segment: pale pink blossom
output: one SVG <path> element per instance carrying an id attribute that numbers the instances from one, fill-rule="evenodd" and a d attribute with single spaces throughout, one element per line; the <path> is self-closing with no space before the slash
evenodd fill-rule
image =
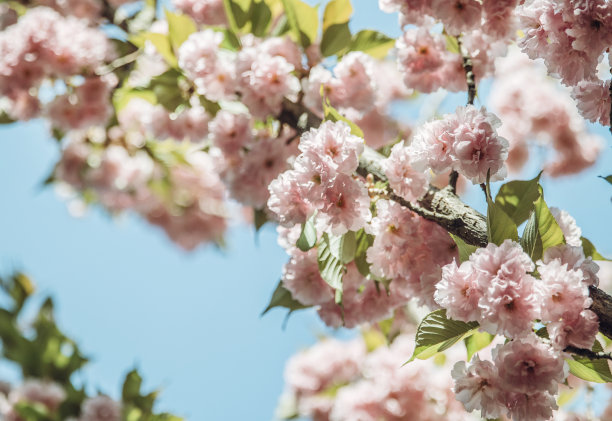
<path id="1" fill-rule="evenodd" d="M 78 421 L 121 421 L 121 406 L 119 403 L 108 397 L 103 395 L 100 395 L 95 397 L 86 399 L 82 405 L 81 414 Z"/>
<path id="2" fill-rule="evenodd" d="M 430 7 L 434 13 L 434 17 L 442 21 L 447 32 L 452 35 L 457 35 L 470 30 L 481 24 L 482 4 L 475 0 L 433 0 Z"/>
<path id="3" fill-rule="evenodd" d="M 234 54 L 219 47 L 223 39 L 224 34 L 208 29 L 190 35 L 188 39 L 180 46 L 178 53 L 178 65 L 195 84 L 198 92 L 211 100 L 233 99 L 236 91 L 235 58 Z"/>
<path id="4" fill-rule="evenodd" d="M 424 93 L 433 92 L 440 88 L 445 88 L 454 91 L 465 89 L 466 84 L 460 55 L 449 52 L 446 48 L 445 39 L 440 35 L 432 35 L 427 28 L 422 27 L 417 29 L 408 29 L 396 42 L 398 66 L 403 75 L 406 86 Z"/>
<path id="5" fill-rule="evenodd" d="M 245 148 L 247 144 L 251 142 L 253 137 L 252 128 L 252 121 L 250 115 L 242 113 L 235 114 L 225 110 L 220 110 L 211 123 L 209 127 L 214 145 L 220 149 L 226 157 L 231 157 L 236 156 Z"/>
<path id="6" fill-rule="evenodd" d="M 226 24 L 226 18 L 223 0 L 172 0 L 173 6 L 192 17 L 197 23 L 205 25 L 222 25 Z"/>
<path id="7" fill-rule="evenodd" d="M 327 166 L 340 173 L 350 175 L 356 170 L 359 162 L 359 157 L 364 149 L 364 141 L 351 133 L 350 125 L 342 121 L 333 122 L 329 121 L 325 121 L 320 125 L 318 129 L 313 129 L 303 134 L 300 140 L 299 148 L 304 154 L 308 153 L 312 156 L 315 156 Z"/>
<path id="8" fill-rule="evenodd" d="M 338 174 L 335 178 L 333 182 L 326 186 L 322 200 L 323 206 L 318 208 L 319 212 L 317 219 L 317 226 L 323 233 L 328 231 L 336 235 L 341 235 L 349 231 L 357 231 L 365 226 L 367 222 L 371 219 L 370 200 L 366 187 L 362 182 L 344 174 Z"/>
<path id="9" fill-rule="evenodd" d="M 496 130 L 501 124 L 498 118 L 484 109 L 478 110 L 469 104 L 466 108 L 459 107 L 456 112 L 458 124 L 453 133 L 455 139 L 452 145 L 452 153 L 456 161 L 453 166 L 461 174 L 465 176 L 475 184 L 480 184 L 486 182 L 487 174 L 489 172 L 492 180 L 501 180 L 507 175 L 504 163 L 507 157 L 508 141 L 497 134 Z"/>
<path id="10" fill-rule="evenodd" d="M 505 409 L 499 399 L 500 389 L 502 386 L 497 371 L 497 367 L 489 361 L 482 361 L 477 354 L 468 365 L 464 361 L 460 361 L 455 364 L 451 372 L 452 376 L 455 381 L 454 390 L 457 400 L 462 403 L 466 411 L 471 412 L 475 410 L 480 410 L 482 418 L 497 418 L 503 413 Z"/>
<path id="11" fill-rule="evenodd" d="M 334 72 L 338 93 L 335 97 L 334 105 L 344 108 L 352 108 L 362 112 L 366 112 L 374 106 L 375 98 L 374 61 L 371 56 L 361 52 L 350 52 L 341 59 L 335 67 Z"/>
<path id="12" fill-rule="evenodd" d="M 287 171 L 282 173 L 269 184 L 270 198 L 268 199 L 267 206 L 277 217 L 281 225 L 288 226 L 304 223 L 309 216 L 313 213 L 314 207 L 306 198 L 309 193 L 308 188 L 310 184 L 311 180 L 302 176 L 305 174 L 295 171 Z M 303 179 L 303 181 L 298 180 Z"/>
<path id="13" fill-rule="evenodd" d="M 488 34 L 496 38 L 501 39 L 514 38 L 518 24 L 518 20 L 515 13 L 515 8 L 519 0 L 485 0 L 483 3 L 483 31 Z"/>
<path id="14" fill-rule="evenodd" d="M 591 305 L 592 301 L 589 297 L 588 287 L 582 282 L 583 276 L 581 270 L 573 270 L 568 268 L 567 264 L 562 264 L 560 260 L 555 259 L 546 264 L 539 264 L 538 269 L 541 279 L 538 285 L 542 295 L 542 301 L 541 320 L 545 322 L 555 322 L 566 317 L 565 314 L 574 315 L 579 314 L 583 309 L 587 308 Z"/>
<path id="15" fill-rule="evenodd" d="M 531 333 L 523 337 L 515 339 L 505 344 L 497 346 L 493 351 L 494 363 L 498 370 L 499 379 L 507 390 L 518 393 L 531 394 L 542 392 L 556 393 L 559 384 L 564 381 L 568 373 L 568 368 L 560 354 L 551 347 L 542 342 L 535 334 Z"/>
<path id="16" fill-rule="evenodd" d="M 572 94 L 583 117 L 595 123 L 598 122 L 604 126 L 609 126 L 611 109 L 612 104 L 610 90 L 610 80 L 604 82 L 598 81 L 580 81 L 573 89 Z"/>
<path id="17" fill-rule="evenodd" d="M 596 314 L 590 310 L 583 310 L 579 313 L 575 314 L 565 314 L 562 319 L 548 324 L 547 329 L 553 345 L 558 349 L 563 350 L 569 345 L 584 349 L 591 349 L 593 345 L 599 330 L 599 320 Z"/>
<path id="18" fill-rule="evenodd" d="M 429 187 L 429 178 L 426 172 L 415 170 L 411 163 L 411 158 L 409 149 L 404 146 L 403 141 L 393 146 L 390 156 L 383 162 L 383 169 L 389 181 L 389 185 L 397 195 L 409 201 L 414 202 L 421 198 L 427 191 Z"/>
<path id="19" fill-rule="evenodd" d="M 555 397 L 551 394 L 546 392 L 536 392 L 531 394 L 511 392 L 507 392 L 503 398 L 504 403 L 507 408 L 508 417 L 515 421 L 547 421 L 551 419 L 554 410 L 558 409 Z"/>
<path id="20" fill-rule="evenodd" d="M 451 154 L 452 146 L 454 141 L 453 132 L 456 127 L 457 120 L 445 119 L 439 120 L 434 120 L 426 123 L 418 128 L 415 132 L 411 142 L 408 147 L 410 156 L 412 157 L 412 165 L 419 170 L 425 170 L 430 168 L 437 173 L 445 171 L 453 165 L 453 158 Z"/>
<path id="21" fill-rule="evenodd" d="M 291 257 L 288 263 L 284 266 L 282 279 L 284 287 L 291 292 L 292 297 L 305 305 L 317 305 L 326 303 L 334 300 L 334 291 L 320 276 L 317 258 L 317 250 L 313 249 L 305 253 L 296 251 Z"/>
<path id="22" fill-rule="evenodd" d="M 597 274 L 599 270 L 599 266 L 593 261 L 591 257 L 585 258 L 583 250 L 581 246 L 571 246 L 566 244 L 562 244 L 557 246 L 551 247 L 545 250 L 542 259 L 543 263 L 549 263 L 555 259 L 559 261 L 563 264 L 567 264 L 568 269 L 578 270 L 581 271 L 583 283 L 587 285 L 597 285 L 599 281 Z"/>
<path id="23" fill-rule="evenodd" d="M 478 306 L 482 293 L 478 280 L 478 275 L 471 261 L 465 262 L 459 268 L 454 261 L 442 268 L 442 277 L 439 283 L 436 284 L 435 300 L 439 305 L 447 310 L 447 315 L 452 319 L 468 322 L 480 319 L 480 310 Z"/>

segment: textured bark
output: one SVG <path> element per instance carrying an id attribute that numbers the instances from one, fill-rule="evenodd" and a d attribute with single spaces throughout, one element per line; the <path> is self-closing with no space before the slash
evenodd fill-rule
<path id="1" fill-rule="evenodd" d="M 389 198 L 410 209 L 424 218 L 436 223 L 451 233 L 461 238 L 466 243 L 480 247 L 485 247 L 488 243 L 486 217 L 463 202 L 453 191 L 451 186 L 440 190 L 430 185 L 429 191 L 416 205 L 390 193 Z M 321 119 L 302 106 L 285 100 L 283 111 L 279 117 L 281 122 L 294 128 L 300 134 L 312 127 L 316 127 L 321 124 Z M 600 324 L 600 332 L 612 339 L 612 296 L 597 288 L 590 286 L 590 293 L 593 303 L 590 309 L 598 315 Z M 357 173 L 364 177 L 369 174 L 379 181 L 386 181 L 386 177 L 382 168 L 383 155 L 366 146 L 364 152 L 361 156 Z M 299 121 L 305 124 L 295 124 Z"/>

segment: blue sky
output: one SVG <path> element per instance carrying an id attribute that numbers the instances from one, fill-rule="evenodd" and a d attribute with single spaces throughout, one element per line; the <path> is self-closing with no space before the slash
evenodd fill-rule
<path id="1" fill-rule="evenodd" d="M 237 227 L 228 234 L 226 252 L 206 247 L 187 254 L 171 244 L 160 230 L 131 215 L 114 218 L 94 209 L 81 219 L 71 218 L 65 205 L 50 188 L 40 187 L 58 158 L 58 145 L 49 137 L 44 122 L 33 122 L 0 127 L 0 189 L 3 205 L 0 211 L 0 265 L 4 272 L 14 268 L 25 270 L 36 280 L 41 295 L 51 294 L 56 300 L 59 324 L 80 342 L 83 349 L 94 360 L 85 373 L 89 384 L 117 397 L 123 374 L 136 365 L 142 370 L 148 387 L 163 387 L 160 407 L 193 420 L 271 420 L 283 384 L 282 372 L 286 359 L 300 349 L 314 342 L 324 329 L 312 311 L 296 313 L 290 319 L 286 330 L 282 330 L 284 311 L 272 311 L 263 318 L 259 316 L 278 281 L 287 255 L 277 246 L 274 228 L 267 225 L 260 234 L 257 245 L 252 229 Z M 608 144 L 596 166 L 577 177 L 543 181 L 547 203 L 567 210 L 575 216 L 584 233 L 603 252 L 612 255 L 611 227 L 608 221 L 612 213 L 612 187 L 595 176 L 612 174 L 611 135 L 599 125 L 596 130 Z M 356 0 L 353 29 L 376 28 L 394 36 L 399 34 L 395 16 L 382 14 L 373 0 Z M 482 193 L 477 188 L 466 195 L 467 200 L 482 210 Z M 454 108 L 458 97 L 454 96 L 442 106 L 447 111 Z M 539 170 L 532 164 L 524 175 L 531 178 Z M 0 368 L 0 378 L 13 376 L 10 370 Z"/>

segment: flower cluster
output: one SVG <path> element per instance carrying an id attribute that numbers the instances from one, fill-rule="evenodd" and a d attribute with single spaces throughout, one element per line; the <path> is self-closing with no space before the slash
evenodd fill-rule
<path id="1" fill-rule="evenodd" d="M 459 266 L 454 262 L 442 268 L 442 279 L 436 286 L 435 301 L 447 310 L 448 318 L 464 321 L 478 321 L 482 329 L 494 335 L 499 334 L 513 339 L 504 345 L 499 345 L 493 352 L 493 362 L 481 361 L 477 356 L 468 367 L 464 362 L 457 363 L 453 371 L 457 397 L 469 412 L 479 408 L 484 418 L 496 418 L 505 412 L 514 420 L 548 420 L 556 406 L 554 396 L 557 390 L 557 383 L 563 382 L 568 373 L 563 364 L 563 353 L 567 345 L 591 350 L 599 327 L 597 316 L 590 310 L 589 285 L 596 281 L 597 266 L 589 259 L 585 259 L 581 248 L 563 244 L 546 250 L 542 260 L 537 262 L 538 281 L 533 275 L 536 266 L 518 244 L 506 239 L 500 246 L 492 244 L 475 252 Z M 533 333 L 535 319 L 546 327 L 551 343 L 545 343 Z"/>
<path id="2" fill-rule="evenodd" d="M 451 373 L 455 381 L 454 391 L 458 400 L 462 402 L 467 411 L 480 410 L 483 418 L 497 418 L 505 414 L 514 421 L 540 421 L 549 420 L 557 406 L 554 396 L 558 389 L 558 384 L 564 381 L 568 373 L 567 365 L 557 351 L 540 340 L 535 334 L 532 333 L 498 346 L 492 352 L 493 361 L 481 360 L 476 356 L 469 365 L 462 361 L 456 363 Z"/>
<path id="3" fill-rule="evenodd" d="M 440 120 L 428 122 L 416 131 L 408 148 L 412 167 L 420 171 L 430 169 L 437 173 L 446 171 L 451 168 L 457 171 L 476 184 L 484 183 L 489 172 L 492 181 L 503 179 L 506 175 L 505 161 L 508 154 L 508 140 L 498 135 L 496 129 L 502 124 L 497 117 L 483 108 L 479 110 L 469 104 L 467 107 L 458 107 L 456 114 L 447 114 Z"/>
<path id="4" fill-rule="evenodd" d="M 448 373 L 448 365 L 439 366 L 427 361 L 414 362 L 406 366 L 401 367 L 414 346 L 414 342 L 408 334 L 398 336 L 390 346 L 382 345 L 370 353 L 366 353 L 366 345 L 361 338 L 344 343 L 331 339 L 326 339 L 289 360 L 285 369 L 286 389 L 284 397 L 286 401 L 293 400 L 292 415 L 309 417 L 317 421 L 373 421 L 377 420 L 400 421 L 424 420 L 431 421 L 471 419 L 454 399 L 451 389 L 452 381 Z"/>
<path id="5" fill-rule="evenodd" d="M 367 260 L 371 265 L 371 272 L 379 278 L 390 280 L 390 296 L 395 297 L 399 302 L 404 303 L 413 299 L 432 308 L 438 307 L 433 299 L 433 295 L 436 283 L 440 280 L 441 268 L 458 256 L 454 242 L 445 230 L 413 213 L 407 209 L 394 202 L 386 200 L 378 200 L 376 210 L 376 214 L 368 230 L 375 236 L 374 242 L 367 252 Z"/>
<path id="6" fill-rule="evenodd" d="M 18 421 L 22 420 L 21 416 L 18 411 L 17 406 L 25 404 L 33 404 L 40 405 L 40 411 L 51 416 L 57 413 L 60 406 L 67 398 L 66 391 L 59 384 L 49 381 L 43 381 L 36 379 L 27 379 L 20 385 L 13 389 L 4 390 L 0 391 L 0 414 L 3 420 L 10 421 Z M 90 398 L 86 398 L 81 405 L 79 418 L 73 420 L 78 421 L 121 421 L 121 404 L 104 395 L 100 395 Z"/>
<path id="7" fill-rule="evenodd" d="M 546 161 L 545 170 L 551 177 L 577 173 L 593 165 L 599 156 L 602 147 L 600 138 L 587 132 L 586 126 L 569 94 L 551 79 L 547 77 L 545 67 L 529 59 L 523 54 L 514 52 L 503 59 L 498 60 L 496 78 L 491 90 L 490 103 L 503 122 L 499 132 L 510 141 L 507 165 L 514 173 L 521 169 L 529 157 L 528 139 L 536 140 L 538 144 L 549 145 L 557 153 Z M 574 92 L 579 104 L 584 115 L 594 119 L 603 117 L 606 101 L 609 101 L 609 95 L 600 103 L 595 103 L 589 94 L 590 84 L 580 84 Z M 585 87 L 583 92 L 580 86 Z"/>
<path id="8" fill-rule="evenodd" d="M 114 55 L 109 39 L 102 31 L 89 27 L 86 22 L 73 17 L 64 17 L 51 9 L 43 7 L 28 10 L 17 23 L 10 26 L 0 33 L 0 93 L 14 103 L 10 110 L 12 116 L 19 119 L 27 119 L 38 115 L 40 105 L 36 91 L 42 81 L 48 78 L 64 79 L 70 85 L 70 78 L 76 75 L 92 75 L 93 71 Z M 97 89 L 90 86 L 81 89 L 85 95 L 90 95 Z M 96 113 L 106 115 L 106 106 L 102 106 Z M 96 104 L 102 102 L 97 99 Z"/>
<path id="9" fill-rule="evenodd" d="M 371 217 L 369 196 L 365 185 L 352 177 L 358 166 L 358 159 L 363 150 L 363 140 L 351 134 L 351 130 L 347 123 L 326 121 L 317 129 L 313 129 L 302 135 L 299 146 L 301 154 L 296 158 L 293 169 L 283 173 L 271 183 L 269 188 L 271 194 L 268 204 L 269 209 L 275 214 L 282 225 L 289 227 L 295 224 L 302 223 L 316 211 L 317 228 L 324 232 L 330 231 L 337 236 L 350 231 L 356 231 L 364 227 Z"/>
<path id="10" fill-rule="evenodd" d="M 242 102 L 246 105 L 253 116 L 264 119 L 270 114 L 275 115 L 280 112 L 282 102 L 285 97 L 293 98 L 300 89 L 300 82 L 292 73 L 301 67 L 301 56 L 295 44 L 287 38 L 270 38 L 261 42 L 255 39 L 245 39 L 243 44 L 248 45 L 248 41 L 252 42 L 251 46 L 247 46 L 237 53 L 222 49 L 220 45 L 223 40 L 223 34 L 209 29 L 191 35 L 186 42 L 181 45 L 178 56 L 179 65 L 196 86 L 199 93 L 211 100 L 235 99 L 238 94 Z"/>
<path id="11" fill-rule="evenodd" d="M 172 0 L 172 5 L 193 18 L 196 23 L 207 25 L 224 25 L 227 20 L 224 7 L 223 0 Z"/>
<path id="12" fill-rule="evenodd" d="M 525 35 L 519 42 L 522 49 L 531 59 L 543 58 L 551 74 L 557 76 L 568 86 L 577 85 L 579 81 L 596 79 L 596 70 L 598 62 L 603 59 L 603 54 L 612 43 L 612 4 L 605 0 L 594 0 L 590 1 L 574 0 L 553 1 L 549 0 L 533 0 L 527 2 L 518 9 L 521 27 Z"/>

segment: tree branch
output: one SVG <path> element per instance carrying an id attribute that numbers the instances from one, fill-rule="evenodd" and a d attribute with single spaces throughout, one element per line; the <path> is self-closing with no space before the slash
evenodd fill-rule
<path id="1" fill-rule="evenodd" d="M 612 353 L 608 352 L 596 352 L 589 350 L 575 347 L 570 345 L 565 348 L 564 351 L 568 352 L 588 358 L 592 360 L 599 359 L 603 359 L 612 360 Z"/>
<path id="2" fill-rule="evenodd" d="M 393 194 L 388 197 L 426 219 L 436 223 L 449 232 L 457 236 L 470 245 L 481 247 L 486 247 L 488 243 L 486 217 L 463 202 L 452 190 L 450 186 L 440 190 L 430 185 L 429 190 L 421 200 L 416 204 L 411 203 Z M 283 104 L 283 110 L 279 117 L 280 121 L 291 126 L 301 134 L 311 127 L 318 127 L 323 121 L 302 105 L 285 100 Z M 594 302 L 590 309 L 599 317 L 599 332 L 612 339 L 612 296 L 595 287 L 590 287 L 590 296 Z M 387 181 L 381 164 L 385 157 L 374 150 L 366 146 L 364 152 L 361 156 L 357 173 L 365 178 L 369 173 L 378 181 Z M 297 121 L 305 121 L 309 123 L 298 125 Z"/>

